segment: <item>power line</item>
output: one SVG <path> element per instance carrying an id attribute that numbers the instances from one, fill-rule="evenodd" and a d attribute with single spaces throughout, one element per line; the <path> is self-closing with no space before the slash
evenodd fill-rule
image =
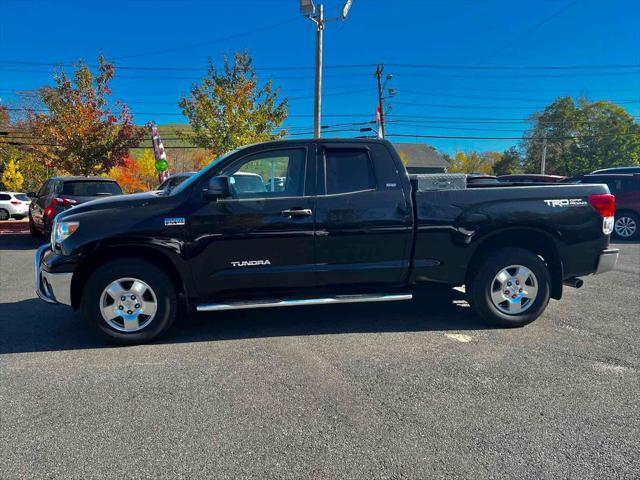
<path id="1" fill-rule="evenodd" d="M 422 107 L 452 108 L 462 109 L 466 109 L 495 110 L 530 110 L 535 107 L 529 106 L 492 106 L 462 105 L 440 104 L 434 104 L 410 102 L 399 102 L 394 100 L 394 104 L 403 105 L 408 105 Z M 640 100 L 636 100 L 629 102 L 614 102 L 619 104 L 626 103 L 639 103 Z M 538 108 L 544 109 L 544 106 Z"/>
<path id="2" fill-rule="evenodd" d="M 524 65 L 520 66 L 508 65 L 456 65 L 434 64 L 419 64 L 385 63 L 387 66 L 399 68 L 424 69 L 451 70 L 556 70 L 606 70 L 619 69 L 640 68 L 640 64 L 581 65 Z M 208 67 L 155 66 L 115 65 L 116 70 L 149 71 L 209 71 Z M 68 62 L 57 63 L 53 62 L 44 62 L 17 60 L 0 60 L 0 64 L 28 66 L 73 67 L 79 65 Z M 290 66 L 253 67 L 257 71 L 289 71 L 314 70 L 313 66 Z M 372 63 L 327 65 L 323 68 L 332 69 L 353 69 L 357 68 L 370 69 L 378 64 Z M 86 64 L 90 68 L 98 68 L 98 64 Z M 215 68 L 216 71 L 223 71 L 225 68 Z"/>
<path id="3" fill-rule="evenodd" d="M 543 140 L 543 137 L 524 136 L 518 137 L 512 136 L 508 137 L 504 136 L 460 136 L 438 135 L 412 134 L 391 133 L 386 135 L 387 137 L 418 138 L 441 139 L 479 140 L 534 140 L 536 141 Z M 588 138 L 608 138 L 622 136 L 637 135 L 637 133 L 626 133 L 598 134 L 567 136 L 549 136 L 545 138 L 548 140 L 572 140 Z M 0 145 L 35 146 L 64 147 L 64 145 L 47 143 L 29 143 L 7 142 L 0 138 Z M 189 145 L 191 146 L 166 146 L 167 149 L 182 149 L 201 148 L 203 147 Z M 357 131 L 355 130 L 333 130 L 328 133 L 334 133 L 346 131 Z M 311 135 L 313 132 L 302 132 L 298 135 Z M 133 148 L 154 148 L 151 146 L 138 146 Z"/>
<path id="4" fill-rule="evenodd" d="M 600 77 L 640 75 L 640 70 L 632 72 L 612 72 L 598 73 L 592 72 L 568 74 L 546 74 L 524 75 L 484 75 L 480 77 L 477 75 L 433 75 L 426 73 L 416 73 L 402 74 L 403 77 L 414 77 L 419 78 L 442 79 L 515 79 L 520 78 L 524 79 L 535 78 L 564 78 L 587 77 Z M 117 75 L 113 80 L 123 78 L 132 79 L 155 80 L 184 80 L 197 81 L 202 77 L 173 76 L 162 76 L 128 75 Z M 13 68 L 1 67 L 0 71 L 50 75 L 51 72 L 43 70 L 28 70 Z M 342 74 L 326 75 L 324 77 L 333 78 L 366 78 L 367 73 L 340 73 Z M 296 80 L 313 79 L 314 75 L 306 75 L 302 76 L 268 76 L 273 80 Z"/>
<path id="5" fill-rule="evenodd" d="M 515 137 L 500 137 L 468 136 L 443 136 L 435 135 L 413 134 L 388 134 L 387 137 L 408 137 L 421 138 L 444 139 L 457 139 L 480 140 L 543 140 L 545 137 L 533 137 L 529 136 Z M 638 135 L 634 132 L 627 132 L 629 133 L 580 135 L 570 136 L 557 136 L 553 137 L 549 136 L 546 137 L 547 140 L 571 140 L 587 138 L 608 138 L 621 136 Z"/>
<path id="6" fill-rule="evenodd" d="M 184 45 L 166 48 L 152 51 L 130 54 L 114 57 L 114 60 L 129 58 L 136 58 L 167 53 L 200 47 L 201 46 L 210 45 L 218 43 L 221 43 L 257 33 L 270 30 L 296 21 L 300 17 L 296 16 L 287 19 L 283 21 L 257 28 L 227 36 L 218 38 Z"/>
<path id="7" fill-rule="evenodd" d="M 551 99 L 535 99 L 519 97 L 504 97 L 482 96 L 468 95 L 452 94 L 428 92 L 424 91 L 407 90 L 403 88 L 400 88 L 395 91 L 400 94 L 404 93 L 429 96 L 455 98 L 472 99 L 492 101 L 509 101 L 532 102 L 549 102 Z M 630 103 L 639 102 L 640 100 L 622 99 L 624 100 L 611 100 L 616 103 Z M 560 95 L 563 96 L 579 97 L 584 95 Z M 631 90 L 640 93 L 640 89 L 636 90 Z"/>

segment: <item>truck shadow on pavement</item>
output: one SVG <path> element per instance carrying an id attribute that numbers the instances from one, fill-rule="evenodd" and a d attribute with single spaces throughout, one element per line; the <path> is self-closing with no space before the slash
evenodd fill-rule
<path id="1" fill-rule="evenodd" d="M 46 243 L 48 243 L 49 239 L 43 236 L 39 237 L 32 237 L 28 234 L 0 234 L 0 250 L 4 251 L 21 250 L 33 250 Z"/>
<path id="2" fill-rule="evenodd" d="M 178 320 L 172 329 L 154 344 L 166 344 L 291 336 L 361 333 L 387 333 L 485 329 L 490 328 L 472 313 L 461 292 L 439 287 L 421 288 L 413 301 L 332 306 L 310 306 L 222 312 L 207 314 L 194 314 Z M 114 346 L 99 337 L 82 319 L 80 315 L 65 307 L 47 305 L 37 299 L 29 299 L 18 302 L 0 304 L 0 354 L 12 353 L 102 348 Z"/>

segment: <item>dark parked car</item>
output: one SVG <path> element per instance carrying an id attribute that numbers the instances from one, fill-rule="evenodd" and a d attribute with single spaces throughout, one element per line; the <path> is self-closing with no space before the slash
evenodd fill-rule
<path id="1" fill-rule="evenodd" d="M 175 174 L 169 177 L 157 187 L 157 190 L 172 190 L 197 172 L 184 172 L 182 173 Z"/>
<path id="2" fill-rule="evenodd" d="M 630 240 L 640 238 L 640 174 L 592 174 L 567 179 L 567 183 L 575 183 L 606 184 L 611 192 L 615 197 L 615 221 L 613 234 L 618 238 Z"/>
<path id="3" fill-rule="evenodd" d="M 32 198 L 29 210 L 29 223 L 30 231 L 33 236 L 43 235 L 49 235 L 56 215 L 77 205 L 97 198 L 123 194 L 122 190 L 115 180 L 102 177 L 83 177 L 54 177 L 47 180 L 36 194 L 29 194 Z"/>
<path id="4" fill-rule="evenodd" d="M 531 174 L 513 174 L 511 175 L 502 175 L 497 177 L 499 181 L 503 182 L 518 183 L 557 183 L 562 181 L 567 178 L 563 176 L 553 175 Z"/>
<path id="5" fill-rule="evenodd" d="M 97 200 L 62 213 L 56 218 L 51 243 L 38 248 L 35 260 L 36 292 L 45 302 L 65 304 L 82 311 L 85 319 L 107 338 L 120 343 L 146 343 L 167 331 L 179 314 L 191 308 L 205 313 L 241 309 L 411 300 L 420 282 L 436 282 L 452 286 L 465 285 L 470 303 L 481 318 L 498 325 L 520 328 L 541 316 L 551 298 L 561 299 L 563 286 L 581 287 L 581 277 L 614 269 L 619 251 L 608 247 L 614 220 L 614 199 L 605 185 L 541 185 L 533 189 L 496 182 L 477 184 L 462 175 L 410 177 L 394 147 L 385 140 L 325 139 L 268 142 L 238 149 L 217 160 L 171 191 L 157 191 Z M 277 175 L 285 178 L 282 191 L 269 191 L 264 186 L 277 164 Z"/>
<path id="6" fill-rule="evenodd" d="M 640 166 L 630 166 L 628 167 L 617 167 L 602 169 L 591 172 L 592 175 L 597 174 L 631 174 L 640 173 Z"/>

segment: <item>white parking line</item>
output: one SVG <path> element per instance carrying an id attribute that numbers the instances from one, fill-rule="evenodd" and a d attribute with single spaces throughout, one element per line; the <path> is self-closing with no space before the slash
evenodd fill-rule
<path id="1" fill-rule="evenodd" d="M 445 336 L 454 340 L 464 343 L 468 343 L 472 341 L 473 337 L 469 335 L 452 333 L 445 333 Z"/>

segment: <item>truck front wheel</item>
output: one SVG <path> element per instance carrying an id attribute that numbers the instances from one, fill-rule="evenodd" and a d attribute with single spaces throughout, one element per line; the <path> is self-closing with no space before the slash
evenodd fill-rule
<path id="1" fill-rule="evenodd" d="M 135 259 L 122 259 L 107 263 L 96 269 L 88 280 L 83 293 L 82 307 L 83 317 L 110 341 L 123 344 L 136 344 L 149 342 L 167 331 L 175 320 L 177 309 L 177 299 L 175 290 L 170 279 L 162 269 L 147 261 Z"/>
<path id="2" fill-rule="evenodd" d="M 546 265 L 540 257 L 528 250 L 517 248 L 503 248 L 493 252 L 472 272 L 468 287 L 468 291 L 471 303 L 478 315 L 490 323 L 506 327 L 520 327 L 532 322 L 542 314 L 548 303 L 550 295 L 550 274 Z"/>

